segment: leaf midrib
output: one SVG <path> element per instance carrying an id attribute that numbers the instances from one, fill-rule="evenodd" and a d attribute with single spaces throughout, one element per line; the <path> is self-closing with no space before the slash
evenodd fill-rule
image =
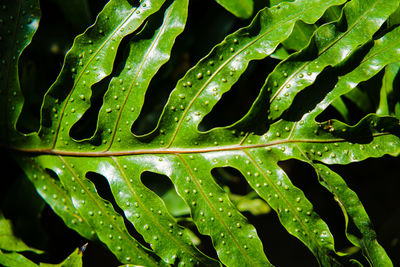
<path id="1" fill-rule="evenodd" d="M 244 146 L 235 144 L 230 146 L 212 147 L 208 147 L 196 149 L 184 149 L 186 148 L 178 149 L 163 148 L 153 149 L 142 149 L 119 151 L 93 152 L 70 151 L 64 150 L 57 150 L 49 148 L 27 149 L 16 147 L 7 147 L 7 149 L 18 152 L 37 154 L 57 155 L 61 156 L 80 157 L 108 157 L 112 156 L 116 157 L 121 156 L 142 155 L 147 154 L 186 154 L 207 153 L 239 150 L 255 148 L 260 148 L 273 146 L 281 144 L 296 143 L 332 143 L 349 142 L 349 140 L 342 138 L 338 138 L 336 139 L 323 139 L 319 140 L 313 139 L 286 139 L 268 142 L 264 144 L 244 145 Z M 373 138 L 392 134 L 389 132 L 383 132 L 372 134 Z"/>

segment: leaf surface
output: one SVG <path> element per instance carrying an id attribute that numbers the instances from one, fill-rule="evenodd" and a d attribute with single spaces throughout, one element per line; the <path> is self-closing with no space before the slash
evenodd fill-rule
<path id="1" fill-rule="evenodd" d="M 244 19 L 248 18 L 252 15 L 254 3 L 253 0 L 216 0 L 217 4 L 218 3 L 231 13 L 240 18 L 244 18 Z"/>
<path id="2" fill-rule="evenodd" d="M 9 251 L 14 252 L 31 251 L 37 253 L 42 253 L 42 251 L 32 248 L 27 245 L 19 238 L 15 235 L 13 229 L 11 221 L 7 219 L 3 216 L 2 212 L 0 210 L 0 249 Z"/>
<path id="3" fill-rule="evenodd" d="M 343 8 L 339 7 L 346 0 L 300 0 L 262 9 L 249 25 L 229 35 L 180 79 L 171 93 L 155 129 L 146 135 L 133 135 L 131 128 L 140 115 L 150 83 L 170 57 L 175 41 L 184 29 L 188 13 L 188 1 L 142 1 L 136 5 L 133 1 L 117 1 L 111 0 L 99 14 L 95 23 L 76 39 L 65 59 L 62 71 L 43 99 L 41 131 L 26 136 L 16 133 L 15 125 L 21 108 L 13 112 L 9 104 L 4 109 L 13 122 L 7 126 L 14 155 L 40 194 L 68 226 L 87 238 L 102 241 L 123 264 L 132 265 L 269 266 L 268 249 L 264 247 L 256 229 L 241 212 L 212 174 L 215 169 L 229 167 L 239 171 L 251 189 L 275 211 L 283 227 L 305 245 L 314 255 L 321 266 L 337 266 L 350 263 L 336 251 L 333 237 L 328 225 L 318 214 L 306 193 L 294 184 L 279 162 L 290 159 L 303 160 L 315 168 L 321 183 L 334 195 L 344 212 L 347 238 L 362 250 L 366 258 L 374 265 L 392 265 L 390 259 L 377 241 L 369 219 L 359 199 L 339 175 L 332 172 L 325 164 L 346 164 L 388 154 L 400 154 L 400 123 L 395 117 L 368 114 L 352 126 L 337 120 L 317 121 L 318 117 L 342 96 L 354 90 L 360 84 L 369 81 L 382 70 L 400 61 L 400 27 L 393 26 L 389 31 L 379 31 L 383 24 L 398 8 L 400 0 L 349 0 Z M 249 112 L 235 124 L 202 132 L 198 128 L 201 121 L 242 76 L 252 61 L 262 60 L 271 55 L 280 46 L 286 46 L 298 51 L 283 59 L 267 77 L 264 86 Z M 176 192 L 189 208 L 194 230 L 179 223 L 160 197 L 141 180 L 146 171 L 169 177 Z M 89 110 L 95 85 L 107 78 L 109 82 L 96 118 L 96 127 L 91 136 L 79 139 L 71 137 L 71 130 Z M 214 260 L 199 250 L 192 238 L 194 232 L 209 236 L 218 258 Z M 312 25 L 303 41 L 293 47 L 293 36 L 299 36 L 296 25 Z M 340 20 L 331 17 L 310 36 L 325 12 L 332 7 L 335 16 L 341 10 Z M 98 181 L 92 177 L 104 178 L 112 194 L 111 198 L 102 194 Z M 356 237 L 346 228 L 351 218 L 361 232 L 361 237 Z M 119 64 L 114 67 L 119 46 L 125 43 Z M 331 84 L 322 80 L 330 75 L 334 78 Z M 22 108 L 22 98 L 15 98 L 15 103 Z M 19 81 L 14 74 L 8 83 Z"/>

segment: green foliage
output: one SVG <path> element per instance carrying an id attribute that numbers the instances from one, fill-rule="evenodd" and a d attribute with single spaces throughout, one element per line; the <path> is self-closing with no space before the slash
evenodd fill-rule
<path id="1" fill-rule="evenodd" d="M 248 25 L 228 35 L 189 70 L 178 71 L 186 63 L 168 62 L 177 51 L 173 47 L 186 27 L 190 7 L 188 0 L 146 0 L 140 1 L 110 0 L 98 14 L 95 23 L 75 38 L 57 78 L 44 95 L 41 106 L 38 130 L 33 130 L 24 113 L 24 96 L 28 96 L 23 68 L 18 64 L 25 49 L 31 42 L 39 26 L 40 14 L 39 0 L 5 0 L 0 9 L 0 102 L 1 144 L 13 157 L 44 200 L 66 225 L 90 242 L 104 244 L 122 264 L 150 266 L 221 266 L 269 266 L 268 253 L 258 233 L 269 229 L 256 229 L 244 215 L 257 216 L 274 211 L 283 227 L 309 249 L 321 266 L 337 266 L 363 263 L 358 250 L 372 266 L 393 266 L 391 260 L 378 241 L 370 219 L 359 197 L 332 167 L 390 155 L 396 158 L 400 152 L 400 98 L 399 89 L 400 51 L 399 0 L 317 0 L 273 1 L 259 10 Z M 303 190 L 296 186 L 280 163 L 291 159 L 306 163 L 315 170 L 320 184 L 329 191 L 343 212 L 346 238 L 353 247 L 337 250 L 331 229 L 317 212 Z M 255 72 L 266 81 L 247 113 L 231 125 L 202 130 L 208 114 L 213 114 L 224 95 L 245 80 L 244 91 L 252 82 L 247 73 L 254 71 L 252 63 L 267 61 L 272 70 Z M 13 232 L 11 222 L 0 213 L 0 263 L 6 266 L 37 266 L 23 251 L 42 252 L 27 245 Z M 134 134 L 133 126 L 139 119 L 153 86 L 169 90 L 164 76 L 181 76 L 163 108 L 154 130 L 142 135 Z M 55 1 L 77 29 L 90 20 L 89 3 Z M 238 18 L 250 18 L 256 5 L 251 1 L 217 1 L 221 5 Z M 234 194 L 228 186 L 237 177 L 226 171 L 227 167 L 235 169 L 248 185 L 249 192 L 244 195 Z M 82 251 L 77 249 L 67 260 L 56 266 L 82 266 Z M 203 236 L 210 236 L 215 257 L 202 250 Z M 354 120 L 352 102 L 363 107 L 362 117 Z M 144 181 L 147 173 L 159 174 L 154 181 Z M 332 106 L 343 116 L 333 117 Z M 79 12 L 75 21 L 70 16 L 77 8 Z M 381 87 L 374 86 L 376 79 L 381 79 Z M 110 187 L 111 197 L 102 192 Z M 168 177 L 168 184 L 161 181 L 163 176 Z M 104 177 L 107 185 L 98 186 Z M 370 101 L 378 93 L 379 101 Z M 236 108 L 231 104 L 228 113 Z M 216 179 L 219 174 L 224 182 Z"/>

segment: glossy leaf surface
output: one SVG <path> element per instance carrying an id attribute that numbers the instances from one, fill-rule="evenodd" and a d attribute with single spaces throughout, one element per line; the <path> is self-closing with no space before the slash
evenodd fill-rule
<path id="1" fill-rule="evenodd" d="M 155 130 L 140 136 L 132 133 L 132 126 L 141 114 L 153 80 L 159 78 L 172 54 L 174 44 L 184 30 L 188 15 L 188 1 L 118 1 L 110 0 L 98 15 L 95 23 L 77 37 L 65 58 L 61 72 L 43 99 L 40 130 L 27 135 L 19 133 L 16 126 L 23 104 L 22 92 L 18 82 L 18 59 L 37 29 L 20 27 L 20 20 L 11 20 L 14 38 L 2 44 L 2 48 L 17 52 L 15 59 L 7 53 L 2 69 L 9 74 L 1 79 L 2 89 L 2 139 L 39 193 L 66 225 L 87 239 L 104 243 L 122 264 L 150 266 L 268 266 L 272 265 L 255 226 L 250 223 L 243 212 L 249 210 L 255 215 L 274 210 L 284 228 L 308 248 L 321 266 L 342 266 L 359 260 L 336 252 L 335 240 L 327 223 L 319 215 L 305 192 L 292 181 L 291 175 L 280 164 L 292 158 L 305 162 L 316 170 L 320 183 L 333 194 L 344 214 L 346 238 L 363 252 L 364 257 L 374 266 L 391 266 L 392 262 L 377 240 L 369 218 L 356 192 L 349 188 L 343 178 L 329 168 L 329 164 L 346 164 L 389 154 L 395 156 L 400 153 L 400 123 L 394 116 L 396 103 L 388 104 L 386 96 L 394 91 L 400 57 L 400 27 L 395 25 L 388 29 L 381 28 L 399 6 L 400 0 L 300 0 L 282 3 L 260 10 L 249 25 L 230 34 L 178 80 L 163 109 Z M 265 60 L 279 48 L 284 52 L 278 64 L 262 78 L 266 80 L 250 110 L 234 124 L 205 131 L 198 130 L 200 123 L 234 87 L 254 62 Z M 377 114 L 367 114 L 351 125 L 336 119 L 319 120 L 325 111 L 358 86 L 369 82 L 384 69 L 386 83 L 382 86 L 380 110 Z M 215 170 L 228 167 L 237 171 L 262 204 L 259 210 L 241 206 L 216 178 Z M 167 203 L 144 179 L 146 172 L 168 177 L 176 193 L 190 212 L 185 225 L 177 214 L 169 210 Z M 251 17 L 254 1 L 217 1 L 239 17 Z M 209 237 L 217 258 L 212 258 L 198 248 L 194 232 Z M 31 0 L 20 0 L 20 9 L 13 10 L 17 16 L 24 5 L 31 6 L 31 17 L 39 21 L 38 2 Z M 92 133 L 77 131 L 88 117 L 95 121 Z M 351 219 L 362 235 L 357 237 L 347 228 Z M 107 197 L 98 183 L 103 180 L 113 197 Z M 0 257 L 21 261 L 20 256 L 2 253 Z M 90 110 L 96 98 L 102 103 L 97 111 Z M 96 92 L 98 84 L 107 88 L 103 94 Z M 341 109 L 345 114 L 346 106 L 342 103 Z"/>
<path id="2" fill-rule="evenodd" d="M 248 18 L 252 15 L 253 11 L 253 4 L 254 6 L 253 0 L 216 0 L 217 4 L 218 3 L 230 12 L 236 16 L 242 18 Z"/>

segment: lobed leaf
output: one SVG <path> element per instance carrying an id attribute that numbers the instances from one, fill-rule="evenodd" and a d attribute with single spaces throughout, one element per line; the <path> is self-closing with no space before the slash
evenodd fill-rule
<path id="1" fill-rule="evenodd" d="M 19 81 L 18 67 L 19 59 L 23 51 L 30 43 L 38 27 L 40 17 L 39 0 L 6 0 L 2 2 L 2 7 L 0 10 L 0 52 L 0 99 L 1 103 L 0 116 L 0 137 L 2 145 L 8 145 L 8 141 L 14 143 L 16 138 L 27 138 L 16 130 L 17 121 L 23 105 L 23 97 Z"/>
<path id="2" fill-rule="evenodd" d="M 119 1 L 111 0 L 100 13 L 95 23 L 76 39 L 66 57 L 62 71 L 43 99 L 41 130 L 27 139 L 14 131 L 23 98 L 15 98 L 16 111 L 6 104 L 3 118 L 13 121 L 7 126 L 14 139 L 11 144 L 17 159 L 41 195 L 70 228 L 91 239 L 97 236 L 123 264 L 148 266 L 161 265 L 185 265 L 270 266 L 257 231 L 230 200 L 229 194 L 218 185 L 212 174 L 215 168 L 232 167 L 242 174 L 250 186 L 277 214 L 283 227 L 307 246 L 322 266 L 337 266 L 350 263 L 335 251 L 334 239 L 327 224 L 321 219 L 302 190 L 295 186 L 279 164 L 281 160 L 295 159 L 307 162 L 317 170 L 321 184 L 334 194 L 345 215 L 346 235 L 351 242 L 361 248 L 366 258 L 374 265 L 392 265 L 384 249 L 378 244 L 368 216 L 357 196 L 340 177 L 323 164 L 345 164 L 387 154 L 398 155 L 400 151 L 400 123 L 395 117 L 368 114 L 353 126 L 336 120 L 317 122 L 317 117 L 342 96 L 355 90 L 357 85 L 371 79 L 384 68 L 400 61 L 399 27 L 392 25 L 378 40 L 371 41 L 384 23 L 398 8 L 400 0 L 351 0 L 341 9 L 338 5 L 344 4 L 346 0 L 299 0 L 280 4 L 260 11 L 250 25 L 229 35 L 180 79 L 171 94 L 155 130 L 145 136 L 134 136 L 130 128 L 140 114 L 148 86 L 163 64 L 168 61 L 174 42 L 185 26 L 188 10 L 188 0 L 164 1 Z M 251 61 L 265 59 L 280 46 L 299 51 L 285 58 L 268 77 L 259 96 L 246 116 L 233 125 L 204 132 L 197 130 L 200 122 L 239 79 Z M 143 183 L 141 177 L 144 172 L 160 173 L 169 177 L 177 193 L 190 209 L 190 217 L 199 233 L 210 237 L 220 262 L 205 255 L 197 249 L 191 237 L 192 232 L 178 223 L 168 210 L 163 200 Z M 109 75 L 110 81 L 100 109 L 94 134 L 83 140 L 74 140 L 70 132 L 89 110 L 93 86 Z M 111 190 L 113 199 L 105 200 L 92 177 L 93 173 L 104 176 Z M 334 86 L 311 86 L 321 74 L 329 73 L 329 66 L 336 67 Z M 122 65 L 114 67 L 118 46 L 129 35 Z M 368 46 L 369 50 L 359 63 L 349 70 L 348 63 L 360 49 Z M 363 235 L 357 238 L 346 230 L 350 217 Z M 293 39 L 309 26 L 310 30 L 301 43 L 293 44 Z M 9 81 L 17 83 L 16 63 L 10 64 L 8 71 L 15 74 Z M 21 256 L 2 253 L 0 259 L 10 256 L 9 261 L 22 260 Z M 309 39 L 319 20 L 328 22 L 318 28 Z M 131 223 L 137 232 L 127 232 Z M 338 12 L 343 11 L 340 19 L 336 20 Z M 146 244 L 138 240 L 137 235 L 141 236 Z M 388 109 L 384 102 L 381 109 Z"/>
<path id="3" fill-rule="evenodd" d="M 287 110 L 295 97 L 300 91 L 314 83 L 318 75 L 328 66 L 335 66 L 344 61 L 361 46 L 369 41 L 373 35 L 390 15 L 394 12 L 399 5 L 399 1 L 367 1 L 360 0 L 348 2 L 344 7 L 342 17 L 338 22 L 326 24 L 320 27 L 315 33 L 308 46 L 301 51 L 292 55 L 288 58 L 280 63 L 270 75 L 263 87 L 262 92 L 245 119 L 251 118 L 251 114 L 264 106 L 268 107 L 268 120 L 275 120 L 279 118 L 285 110 Z M 269 103 L 265 103 L 267 98 Z M 342 25 L 346 23 L 345 27 Z"/>
<path id="4" fill-rule="evenodd" d="M 175 146 L 175 140 L 182 138 L 182 140 L 195 139 L 199 134 L 196 128 L 202 119 L 212 108 L 225 92 L 229 90 L 246 68 L 251 60 L 260 60 L 271 54 L 281 42 L 285 40 L 290 34 L 296 21 L 302 20 L 307 23 L 314 23 L 328 7 L 345 2 L 340 0 L 318 1 L 301 0 L 291 3 L 283 3 L 279 6 L 264 9 L 259 12 L 250 25 L 226 37 L 222 43 L 213 48 L 209 55 L 204 58 L 181 79 L 171 94 L 160 120 L 157 131 L 162 133 L 154 143 L 170 148 Z M 193 142 L 182 141 L 178 146 L 192 146 Z"/>
<path id="5" fill-rule="evenodd" d="M 110 1 L 99 14 L 94 25 L 90 27 L 82 34 L 76 38 L 72 47 L 65 57 L 65 61 L 60 74 L 45 96 L 42 109 L 42 127 L 39 133 L 42 138 L 43 147 L 68 147 L 69 142 L 73 141 L 69 134 L 71 127 L 80 119 L 83 114 L 90 106 L 91 86 L 98 82 L 111 73 L 118 47 L 124 37 L 138 29 L 143 23 L 146 18 L 158 10 L 164 2 L 164 0 L 156 1 L 143 1 L 138 4 L 131 1 L 125 0 L 123 1 Z"/>
<path id="6" fill-rule="evenodd" d="M 72 201 L 75 207 L 84 219 L 88 221 L 95 231 L 99 239 L 109 247 L 109 248 L 122 263 L 131 263 L 140 264 L 148 266 L 153 266 L 158 265 L 158 258 L 149 250 L 142 245 L 129 234 L 126 228 L 122 217 L 114 209 L 110 203 L 99 196 L 94 185 L 89 179 L 85 178 L 86 172 L 85 168 L 88 167 L 84 164 L 80 164 L 79 158 L 41 156 L 37 158 L 41 165 L 54 170 L 61 181 L 70 193 Z"/>
<path id="7" fill-rule="evenodd" d="M 17 158 L 17 161 L 24 170 L 28 179 L 32 182 L 40 196 L 46 201 L 57 215 L 61 217 L 64 222 L 69 228 L 73 229 L 86 238 L 90 240 L 96 239 L 96 235 L 89 223 L 79 213 L 77 209 L 73 205 L 69 191 L 57 180 L 53 177 L 37 162 L 35 158 L 23 157 L 25 158 Z"/>
<path id="8" fill-rule="evenodd" d="M 355 192 L 350 189 L 341 177 L 326 166 L 321 164 L 315 164 L 314 166 L 317 172 L 321 184 L 329 190 L 335 197 L 335 199 L 339 204 L 344 214 L 346 223 L 346 234 L 348 239 L 355 245 L 361 248 L 364 254 L 372 266 L 392 266 L 393 264 L 383 248 L 378 243 L 376 239 L 376 234 L 372 227 L 372 223 L 369 218 L 361 202 Z M 348 232 L 348 227 L 349 217 L 351 218 L 363 237 L 359 238 Z"/>

